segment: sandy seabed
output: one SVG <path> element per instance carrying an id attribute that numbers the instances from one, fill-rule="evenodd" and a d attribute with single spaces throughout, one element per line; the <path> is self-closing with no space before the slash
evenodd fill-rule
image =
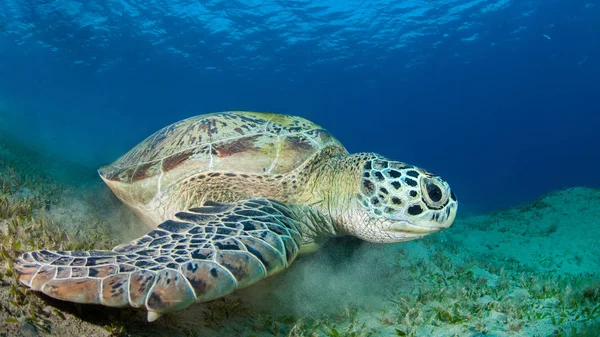
<path id="1" fill-rule="evenodd" d="M 16 283 L 11 261 L 20 251 L 43 248 L 70 249 L 110 248 L 121 241 L 132 239 L 144 233 L 144 225 L 115 199 L 92 170 L 54 161 L 4 137 L 0 137 L 0 336 L 367 336 L 600 336 L 600 189 L 575 188 L 554 192 L 528 204 L 485 215 L 459 217 L 450 229 L 418 241 L 391 245 L 371 244 L 348 238 L 335 239 L 315 254 L 300 257 L 289 270 L 225 298 L 193 306 L 181 312 L 165 316 L 154 323 L 147 323 L 144 311 L 65 303 L 27 290 Z"/>

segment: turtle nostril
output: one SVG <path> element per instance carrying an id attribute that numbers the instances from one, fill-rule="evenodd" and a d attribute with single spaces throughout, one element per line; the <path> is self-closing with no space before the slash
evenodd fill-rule
<path id="1" fill-rule="evenodd" d="M 433 202 L 439 202 L 442 198 L 442 192 L 440 188 L 434 183 L 430 180 L 426 179 L 425 183 L 426 187 L 426 190 L 429 197 Z"/>

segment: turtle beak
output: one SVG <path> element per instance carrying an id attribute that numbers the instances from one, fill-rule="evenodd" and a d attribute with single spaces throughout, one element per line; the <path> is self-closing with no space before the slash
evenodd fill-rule
<path id="1" fill-rule="evenodd" d="M 410 216 L 410 219 L 405 213 L 400 212 L 391 216 L 383 228 L 391 237 L 395 237 L 397 241 L 406 241 L 420 238 L 424 236 L 439 232 L 444 229 L 449 228 L 453 223 L 456 215 L 457 207 L 457 203 L 453 201 L 441 210 L 430 210 L 417 216 Z"/>
<path id="2" fill-rule="evenodd" d="M 404 221 L 399 221 L 397 222 L 391 222 L 391 223 L 388 229 L 389 231 L 403 233 L 421 235 L 426 235 L 438 232 L 447 227 L 436 226 L 434 225 L 429 226 L 425 225 L 419 225 L 412 223 Z"/>

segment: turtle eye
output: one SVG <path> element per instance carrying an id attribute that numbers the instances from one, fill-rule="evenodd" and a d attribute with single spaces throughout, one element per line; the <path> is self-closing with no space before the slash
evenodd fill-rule
<path id="1" fill-rule="evenodd" d="M 444 194 L 439 182 L 434 178 L 426 177 L 422 179 L 422 188 L 424 199 L 428 206 L 434 209 L 438 209 L 444 206 L 443 204 L 447 202 L 448 196 Z"/>
<path id="2" fill-rule="evenodd" d="M 442 199 L 442 193 L 441 189 L 437 185 L 433 183 L 428 179 L 427 178 L 425 182 L 426 190 L 426 191 L 429 197 L 432 201 L 437 203 L 438 202 Z"/>

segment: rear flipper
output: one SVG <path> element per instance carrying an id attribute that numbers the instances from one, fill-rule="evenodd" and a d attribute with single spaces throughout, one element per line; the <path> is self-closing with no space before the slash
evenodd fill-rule
<path id="1" fill-rule="evenodd" d="M 210 301 L 256 282 L 288 267 L 298 254 L 301 237 L 298 230 L 299 225 L 292 211 L 283 203 L 266 199 L 251 199 L 233 203 L 207 203 L 201 207 L 194 208 L 176 214 L 173 220 L 166 221 L 144 236 L 131 242 L 116 247 L 111 251 L 39 251 L 24 253 L 15 262 L 20 282 L 34 290 L 42 292 L 57 299 L 79 303 L 89 303 L 115 307 L 147 307 L 149 321 L 155 320 L 162 314 L 184 309 L 193 303 Z"/>

